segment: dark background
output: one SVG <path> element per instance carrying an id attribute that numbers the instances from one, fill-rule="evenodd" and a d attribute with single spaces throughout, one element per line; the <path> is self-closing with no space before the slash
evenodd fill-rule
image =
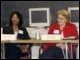
<path id="1" fill-rule="evenodd" d="M 79 1 L 1 1 L 1 27 L 3 27 L 8 24 L 9 24 L 9 20 L 10 14 L 14 11 L 19 11 L 23 16 L 24 23 L 23 26 L 25 27 L 29 27 L 29 13 L 28 9 L 31 8 L 40 8 L 38 7 L 42 8 L 45 7 L 43 8 L 48 8 L 49 6 L 50 10 L 50 13 L 52 18 L 51 22 L 55 22 L 56 20 L 56 12 L 60 9 L 62 9 L 70 7 L 79 7 Z M 79 22 L 79 20 L 74 20 L 77 22 Z"/>

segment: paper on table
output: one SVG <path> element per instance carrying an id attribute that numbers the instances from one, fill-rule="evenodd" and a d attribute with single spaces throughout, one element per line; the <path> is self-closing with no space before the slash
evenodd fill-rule
<path id="1" fill-rule="evenodd" d="M 1 34 L 1 41 L 5 41 L 10 40 L 11 41 L 16 40 L 16 35 L 14 34 Z"/>
<path id="2" fill-rule="evenodd" d="M 51 34 L 44 34 L 42 35 L 41 36 L 41 40 L 62 40 L 62 38 L 60 34 L 53 34 L 55 35 Z"/>

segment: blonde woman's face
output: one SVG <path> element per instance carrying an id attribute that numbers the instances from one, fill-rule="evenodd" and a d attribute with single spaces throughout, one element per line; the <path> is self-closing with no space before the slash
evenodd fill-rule
<path id="1" fill-rule="evenodd" d="M 66 17 L 62 16 L 63 15 L 58 15 L 57 20 L 59 25 L 62 25 L 67 23 L 67 21 Z"/>

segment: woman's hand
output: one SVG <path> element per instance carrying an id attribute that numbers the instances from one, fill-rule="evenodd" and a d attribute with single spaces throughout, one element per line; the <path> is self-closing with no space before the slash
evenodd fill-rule
<path id="1" fill-rule="evenodd" d="M 30 45 L 26 44 L 24 45 L 18 45 L 19 49 L 20 48 L 23 53 L 25 52 L 29 52 L 29 49 Z"/>

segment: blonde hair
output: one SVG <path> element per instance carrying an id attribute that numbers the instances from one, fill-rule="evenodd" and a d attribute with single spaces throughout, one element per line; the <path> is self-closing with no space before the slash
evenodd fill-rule
<path id="1" fill-rule="evenodd" d="M 57 13 L 57 17 L 59 15 L 61 15 L 68 19 L 69 21 L 70 19 L 70 13 L 67 11 L 69 10 L 63 9 L 61 11 L 60 9 Z"/>

